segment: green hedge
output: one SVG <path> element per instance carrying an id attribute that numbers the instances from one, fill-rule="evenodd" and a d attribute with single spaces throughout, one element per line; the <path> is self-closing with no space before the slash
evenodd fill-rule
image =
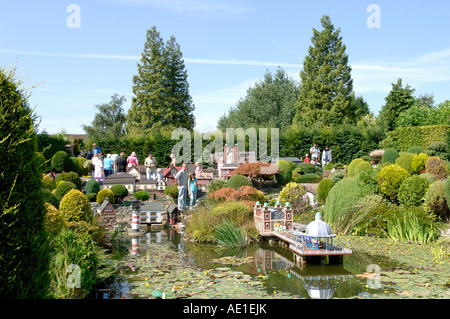
<path id="1" fill-rule="evenodd" d="M 407 151 L 411 147 L 416 146 L 420 146 L 422 149 L 427 150 L 429 145 L 434 142 L 442 142 L 447 140 L 447 135 L 450 130 L 450 125 L 432 125 L 430 126 L 418 126 L 400 127 L 392 131 L 386 133 L 387 137 L 379 144 L 383 148 L 394 148 L 401 151 Z"/>

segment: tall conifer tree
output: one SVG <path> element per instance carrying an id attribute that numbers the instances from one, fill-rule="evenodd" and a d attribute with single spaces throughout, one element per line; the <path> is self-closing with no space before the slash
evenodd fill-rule
<path id="1" fill-rule="evenodd" d="M 351 69 L 348 63 L 348 57 L 345 46 L 340 35 L 340 29 L 335 30 L 329 16 L 324 15 L 321 20 L 322 31 L 313 30 L 312 44 L 309 48 L 309 54 L 305 57 L 303 69 L 300 74 L 302 82 L 300 94 L 296 106 L 297 111 L 294 120 L 294 124 L 308 126 L 318 123 L 327 125 L 332 124 L 340 124 L 350 122 L 356 122 L 354 111 L 351 106 L 351 101 L 354 97 L 353 92 L 353 82 L 351 76 Z"/>
<path id="2" fill-rule="evenodd" d="M 194 118 L 193 114 L 194 106 L 188 90 L 187 74 L 180 49 L 173 36 L 165 45 L 155 26 L 147 32 L 147 38 L 142 55 L 140 63 L 138 63 L 138 74 L 133 77 L 133 91 L 134 95 L 131 108 L 128 113 L 128 130 L 135 130 L 141 132 L 154 128 L 171 128 L 184 127 L 190 129 L 194 128 Z"/>

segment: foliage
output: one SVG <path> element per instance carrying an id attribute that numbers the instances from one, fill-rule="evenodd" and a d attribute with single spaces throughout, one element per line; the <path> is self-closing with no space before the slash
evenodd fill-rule
<path id="1" fill-rule="evenodd" d="M 101 104 L 94 106 L 97 110 L 91 125 L 82 125 L 83 130 L 88 134 L 90 141 L 95 140 L 99 137 L 119 137 L 125 134 L 124 126 L 126 122 L 126 117 L 124 111 L 123 105 L 126 100 L 125 96 L 119 96 L 116 92 L 111 98 L 110 102 Z"/>
<path id="2" fill-rule="evenodd" d="M 426 207 L 431 211 L 441 216 L 448 222 L 450 221 L 450 209 L 444 194 L 444 181 L 437 181 L 432 183 L 425 196 L 424 202 Z"/>
<path id="3" fill-rule="evenodd" d="M 93 193 L 97 194 L 100 190 L 100 186 L 98 182 L 94 179 L 91 179 L 87 181 L 85 187 L 85 192 L 86 194 Z"/>
<path id="4" fill-rule="evenodd" d="M 419 126 L 399 127 L 392 131 L 386 133 L 386 138 L 380 142 L 380 146 L 384 148 L 394 148 L 400 151 L 405 151 L 414 146 L 419 146 L 426 150 L 428 150 L 429 145 L 434 142 L 446 141 L 447 135 L 450 130 L 450 125 L 445 125 Z"/>
<path id="5" fill-rule="evenodd" d="M 437 141 L 439 142 L 434 142 L 429 145 L 428 148 L 427 155 L 432 156 L 438 157 L 444 160 L 449 160 L 450 158 L 449 156 L 450 150 L 447 144 L 448 143 Z"/>
<path id="6" fill-rule="evenodd" d="M 432 156 L 428 159 L 426 163 L 425 168 L 426 173 L 430 173 L 435 175 L 437 179 L 444 179 L 447 175 L 447 170 L 445 164 L 440 158 Z"/>
<path id="7" fill-rule="evenodd" d="M 55 208 L 60 206 L 59 205 L 60 202 L 56 197 L 53 192 L 54 192 L 57 190 L 55 190 L 52 192 L 48 191 L 49 190 L 44 190 L 43 193 L 43 198 L 45 203 L 48 203 L 55 207 Z"/>
<path id="8" fill-rule="evenodd" d="M 125 186 L 120 184 L 115 184 L 117 185 L 114 185 L 109 189 L 114 193 L 115 197 L 115 202 L 117 203 L 121 203 L 125 197 L 129 194 L 128 190 Z"/>
<path id="9" fill-rule="evenodd" d="M 279 174 L 276 175 L 277 182 L 281 185 L 285 185 L 291 181 L 292 179 L 292 175 L 293 169 L 289 162 L 285 160 L 279 160 L 276 164 L 279 168 Z"/>
<path id="10" fill-rule="evenodd" d="M 373 169 L 370 163 L 366 161 L 364 161 L 359 163 L 358 163 L 354 169 L 354 176 L 357 177 L 364 173 L 369 173 L 373 171 Z"/>
<path id="11" fill-rule="evenodd" d="M 65 220 L 69 222 L 91 221 L 93 213 L 92 213 L 90 204 L 87 198 L 84 194 L 77 190 L 73 189 L 68 192 L 61 200 L 59 209 Z"/>
<path id="12" fill-rule="evenodd" d="M 252 127 L 277 128 L 285 128 L 292 124 L 292 121 L 295 114 L 295 109 L 291 107 L 296 103 L 299 92 L 299 85 L 292 79 L 287 74 L 283 69 L 279 67 L 274 75 L 268 71 L 264 76 L 264 80 L 259 80 L 254 86 L 249 88 L 245 97 L 237 102 L 236 106 L 231 108 L 228 113 L 223 115 L 218 122 L 218 128 L 224 131 L 228 128 L 241 128 L 246 129 Z"/>
<path id="13" fill-rule="evenodd" d="M 56 187 L 56 182 L 49 176 L 44 174 L 43 176 L 42 174 L 42 181 L 41 179 L 43 189 L 46 190 L 51 191 L 55 189 Z"/>
<path id="14" fill-rule="evenodd" d="M 54 195 L 55 196 L 57 200 L 61 201 L 62 199 L 70 190 L 77 189 L 76 185 L 72 182 L 68 181 L 62 181 L 57 187 L 55 192 Z"/>
<path id="15" fill-rule="evenodd" d="M 42 153 L 46 161 L 50 161 L 56 152 L 61 151 L 66 151 L 66 146 L 68 142 L 66 137 L 60 134 L 50 136 L 45 130 L 43 132 L 37 135 L 37 142 L 38 152 Z"/>
<path id="16" fill-rule="evenodd" d="M 382 125 L 389 131 L 394 129 L 396 125 L 395 121 L 400 114 L 405 111 L 411 108 L 415 101 L 413 94 L 415 90 L 408 85 L 403 88 L 402 79 L 399 78 L 396 84 L 392 83 L 392 88 L 389 94 L 385 99 L 386 100 L 386 104 L 382 106 L 379 116 L 379 119 Z"/>
<path id="17" fill-rule="evenodd" d="M 334 185 L 335 184 L 332 179 L 328 178 L 321 180 L 318 186 L 317 193 L 318 200 L 320 204 L 324 204 L 328 195 L 329 192 Z"/>
<path id="18" fill-rule="evenodd" d="M 212 200 L 216 202 L 233 201 L 252 201 L 253 203 L 257 201 L 264 202 L 265 198 L 264 193 L 250 186 L 246 185 L 237 189 L 230 187 L 225 187 L 213 192 L 208 195 Z"/>
<path id="19" fill-rule="evenodd" d="M 405 241 L 424 244 L 428 244 L 436 239 L 440 233 L 436 228 L 431 225 L 428 225 L 420 223 L 418 218 L 413 214 L 404 214 L 403 219 L 397 218 L 393 221 L 388 221 L 387 226 L 387 233 L 389 238 L 394 241 Z"/>
<path id="20" fill-rule="evenodd" d="M 425 168 L 426 163 L 429 157 L 426 153 L 415 154 L 411 162 L 411 167 L 414 173 L 418 173 Z"/>
<path id="21" fill-rule="evenodd" d="M 88 198 L 89 202 L 96 202 L 97 194 L 98 193 L 86 193 L 86 197 Z"/>
<path id="22" fill-rule="evenodd" d="M 169 196 L 173 199 L 177 199 L 178 197 L 178 186 L 176 185 L 170 185 L 172 186 L 167 186 L 164 191 L 164 194 Z"/>
<path id="23" fill-rule="evenodd" d="M 316 165 L 315 165 L 311 163 L 301 163 L 299 164 L 298 164 L 294 171 L 295 172 L 301 175 L 313 173 L 317 172 L 316 171 Z"/>
<path id="24" fill-rule="evenodd" d="M 389 163 L 395 164 L 395 162 L 399 156 L 399 154 L 397 150 L 392 148 L 388 148 L 390 149 L 386 149 L 382 157 L 382 163 L 391 162 Z"/>
<path id="25" fill-rule="evenodd" d="M 148 200 L 150 196 L 148 192 L 143 190 L 141 191 L 134 192 L 134 194 L 133 195 L 136 200 L 146 201 Z"/>
<path id="26" fill-rule="evenodd" d="M 96 202 L 100 205 L 104 202 L 105 198 L 108 198 L 109 202 L 113 204 L 115 203 L 115 196 L 113 192 L 109 189 L 106 188 L 101 190 L 97 193 Z M 135 198 L 136 198 L 136 192 L 135 194 L 134 192 Z"/>
<path id="27" fill-rule="evenodd" d="M 378 172 L 377 179 L 377 183 L 379 184 L 381 192 L 388 196 L 391 200 L 396 201 L 398 192 L 400 186 L 410 175 L 405 169 L 397 165 L 389 165 L 384 167 Z"/>
<path id="28" fill-rule="evenodd" d="M 396 158 L 395 164 L 403 168 L 408 171 L 409 174 L 414 174 L 415 172 L 412 167 L 412 162 L 415 155 L 411 153 L 401 153 L 397 159 Z"/>
<path id="29" fill-rule="evenodd" d="M 234 222 L 228 219 L 224 219 L 220 224 L 214 227 L 214 236 L 218 244 L 223 247 L 228 248 L 245 248 L 248 244 L 247 236 L 245 230 Z"/>
<path id="30" fill-rule="evenodd" d="M 82 186 L 82 182 L 77 173 L 73 172 L 62 173 L 58 175 L 55 179 L 55 182 L 63 181 L 67 181 L 71 182 L 76 185 L 77 189 L 81 190 Z"/>
<path id="31" fill-rule="evenodd" d="M 48 269 L 49 262 L 47 234 L 44 225 L 45 212 L 42 186 L 41 182 L 43 171 L 43 157 L 38 154 L 37 139 L 36 135 L 38 119 L 28 102 L 29 94 L 24 88 L 24 83 L 15 78 L 15 70 L 0 69 L 0 213 L 0 299 L 20 299 L 43 298 L 47 295 L 49 282 Z"/>
<path id="32" fill-rule="evenodd" d="M 406 207 L 412 207 L 419 206 L 423 203 L 424 197 L 430 185 L 427 179 L 417 175 L 415 175 L 408 178 L 400 185 L 398 193 L 398 200 L 400 204 Z"/>
<path id="33" fill-rule="evenodd" d="M 69 229 L 63 229 L 58 235 L 53 238 L 52 253 L 51 264 L 50 262 L 51 287 L 55 298 L 74 299 L 81 299 L 86 297 L 93 288 L 95 284 L 110 276 L 113 272 L 107 264 L 104 251 L 97 247 L 93 238 L 89 234 Z M 80 282 L 81 288 L 72 288 L 67 285 L 73 277 L 73 273 L 74 269 L 67 271 L 70 265 L 78 265 L 80 272 Z"/>
<path id="34" fill-rule="evenodd" d="M 420 154 L 424 152 L 423 148 L 419 146 L 413 146 L 407 149 L 408 154 L 409 153 L 414 154 Z"/>
<path id="35" fill-rule="evenodd" d="M 70 171 L 72 167 L 72 163 L 70 159 L 68 154 L 64 151 L 57 151 L 53 156 L 51 160 L 51 169 L 56 172 L 61 172 L 65 171 L 66 172 Z"/>
<path id="36" fill-rule="evenodd" d="M 450 210 L 450 179 L 446 179 L 443 186 L 443 190 L 445 198 L 449 207 Z"/>
<path id="37" fill-rule="evenodd" d="M 274 175 L 272 170 L 266 170 L 264 169 L 272 166 L 272 164 L 270 163 L 258 162 L 254 163 L 246 163 L 239 166 L 232 174 L 235 175 L 240 175 L 245 176 L 251 180 L 253 182 L 257 180 L 255 179 L 264 179 L 266 180 L 273 179 Z"/>
<path id="38" fill-rule="evenodd" d="M 343 171 L 338 171 L 338 170 L 336 171 L 331 174 L 330 174 L 329 178 L 331 178 L 335 184 L 347 176 L 346 175 Z"/>
<path id="39" fill-rule="evenodd" d="M 306 175 L 299 175 L 295 178 L 291 179 L 295 182 L 298 183 L 318 183 L 321 181 L 321 177 L 319 175 L 315 174 L 308 174 Z"/>
<path id="40" fill-rule="evenodd" d="M 194 127 L 194 105 L 189 94 L 189 86 L 187 80 L 187 74 L 179 45 L 176 43 L 174 35 L 164 44 L 160 34 L 154 25 L 147 33 L 142 57 L 138 65 L 138 74 L 133 77 L 133 95 L 131 107 L 128 112 L 127 121 L 128 125 L 127 132 L 133 131 L 142 132 L 148 131 L 152 128 L 161 128 L 162 126 L 173 129 L 180 127 L 191 129 Z"/>
<path id="41" fill-rule="evenodd" d="M 227 182 L 221 179 L 216 179 L 211 182 L 208 187 L 208 194 L 213 193 L 218 190 L 223 188 L 227 187 Z"/>
<path id="42" fill-rule="evenodd" d="M 309 47 L 308 54 L 304 59 L 303 68 L 300 74 L 302 86 L 300 92 L 296 105 L 296 112 L 294 120 L 294 124 L 310 127 L 317 123 L 325 125 L 331 124 L 356 123 L 358 110 L 352 109 L 352 106 L 358 106 L 358 103 L 351 104 L 352 99 L 353 83 L 351 76 L 351 69 L 348 63 L 348 57 L 345 46 L 340 35 L 340 29 L 335 30 L 330 20 L 329 16 L 324 15 L 321 19 L 322 31 L 313 30 L 312 45 Z"/>
<path id="43" fill-rule="evenodd" d="M 230 177 L 227 182 L 227 186 L 230 187 L 237 189 L 238 189 L 243 186 L 252 186 L 252 184 L 247 177 L 240 175 L 234 175 Z"/>
<path id="44" fill-rule="evenodd" d="M 436 107 L 425 105 L 420 101 L 417 101 L 411 108 L 399 114 L 398 118 L 396 120 L 396 125 L 405 127 L 408 126 L 421 126 L 436 125 L 447 124 L 447 121 L 450 116 L 450 101 L 446 101 L 440 104 Z"/>
<path id="45" fill-rule="evenodd" d="M 82 157 L 77 157 L 78 171 L 80 176 L 85 176 L 90 174 L 90 169 L 87 165 L 87 167 L 85 167 L 86 160 L 87 162 L 86 158 Z"/>
<path id="46" fill-rule="evenodd" d="M 430 185 L 437 181 L 437 179 L 435 175 L 430 173 L 422 173 L 424 174 L 420 174 L 420 177 L 427 179 L 430 184 Z"/>
<path id="47" fill-rule="evenodd" d="M 45 215 L 45 228 L 51 237 L 56 236 L 62 229 L 66 227 L 66 223 L 63 216 L 58 209 L 54 206 L 48 203 L 45 203 L 46 214 Z"/>
<path id="48" fill-rule="evenodd" d="M 279 195 L 278 199 L 283 207 L 288 202 L 290 203 L 290 207 L 292 208 L 294 216 L 304 213 L 309 210 L 309 201 L 304 197 L 306 194 L 306 190 L 299 184 L 295 182 L 291 182 L 284 186 Z"/>

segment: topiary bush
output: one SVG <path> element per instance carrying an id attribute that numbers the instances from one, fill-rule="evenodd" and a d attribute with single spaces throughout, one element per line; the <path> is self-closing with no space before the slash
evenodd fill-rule
<path id="1" fill-rule="evenodd" d="M 403 153 L 402 152 L 395 162 L 395 164 L 407 170 L 410 175 L 414 174 L 415 171 L 413 170 L 412 165 L 413 157 L 414 159 L 415 155 L 411 153 Z"/>
<path id="2" fill-rule="evenodd" d="M 70 171 L 72 172 L 62 173 L 60 174 L 56 177 L 55 182 L 57 183 L 61 181 L 67 181 L 71 182 L 75 184 L 78 190 L 81 190 L 82 186 L 82 182 L 79 176 L 76 172 Z"/>
<path id="3" fill-rule="evenodd" d="M 309 163 L 301 163 L 297 165 L 297 167 L 293 170 L 296 172 L 301 175 L 307 174 L 311 174 L 316 172 L 316 165 Z M 326 165 L 329 167 L 332 167 L 328 169 L 332 169 L 334 164 L 330 163 Z"/>
<path id="4" fill-rule="evenodd" d="M 97 193 L 87 193 L 86 196 L 88 198 L 89 202 L 96 202 Z"/>
<path id="5" fill-rule="evenodd" d="M 46 202 L 44 206 L 46 210 L 45 219 L 45 228 L 50 235 L 52 236 L 56 236 L 62 229 L 66 227 L 66 224 L 63 216 L 59 210 L 54 206 Z"/>
<path id="6" fill-rule="evenodd" d="M 446 179 L 443 186 L 443 190 L 445 198 L 450 209 L 450 179 Z"/>
<path id="7" fill-rule="evenodd" d="M 178 197 L 178 189 L 177 185 L 173 185 L 165 187 L 164 194 L 169 196 L 173 199 L 177 199 Z M 224 180 L 223 183 L 224 181 L 226 185 L 226 183 Z"/>
<path id="8" fill-rule="evenodd" d="M 353 177 L 357 176 L 356 171 L 356 167 L 361 163 L 366 163 L 363 159 L 359 158 L 355 158 L 349 165 L 347 171 L 348 177 Z"/>
<path id="9" fill-rule="evenodd" d="M 50 192 L 56 188 L 56 182 L 49 176 L 44 174 L 43 176 L 42 174 L 42 181 L 41 179 L 43 189 L 46 190 L 50 191 Z"/>
<path id="10" fill-rule="evenodd" d="M 426 153 L 415 154 L 411 162 L 411 166 L 414 173 L 418 173 L 423 170 L 425 169 L 426 163 L 429 158 L 429 157 Z"/>
<path id="11" fill-rule="evenodd" d="M 422 176 L 420 177 L 427 179 L 430 184 L 430 185 L 437 181 L 437 179 L 435 175 L 430 173 L 424 173 L 419 175 Z"/>
<path id="12" fill-rule="evenodd" d="M 415 207 L 419 206 L 423 203 L 424 197 L 427 191 L 430 186 L 429 182 L 425 178 L 415 175 L 408 178 L 400 185 L 398 193 L 398 202 L 405 207 Z"/>
<path id="13" fill-rule="evenodd" d="M 227 186 L 227 182 L 221 179 L 216 179 L 211 182 L 208 187 L 208 194 L 212 193 L 222 188 L 228 187 Z"/>
<path id="14" fill-rule="evenodd" d="M 293 169 L 289 162 L 284 160 L 279 160 L 276 165 L 277 165 L 279 169 L 279 173 L 276 175 L 276 179 L 279 185 L 285 185 L 288 183 L 292 180 L 292 175 Z"/>
<path id="15" fill-rule="evenodd" d="M 93 193 L 97 194 L 100 190 L 100 186 L 98 182 L 94 179 L 89 179 L 91 180 L 88 180 L 85 186 L 85 192 L 86 194 Z"/>
<path id="16" fill-rule="evenodd" d="M 113 204 L 115 203 L 115 196 L 113 192 L 109 189 L 105 189 L 107 188 L 101 190 L 97 193 L 96 202 L 100 205 L 104 202 L 105 198 L 108 198 L 109 202 Z"/>
<path id="17" fill-rule="evenodd" d="M 92 221 L 93 214 L 91 208 L 89 201 L 85 195 L 80 191 L 73 189 L 68 192 L 62 199 L 60 203 L 60 211 L 66 221 L 71 222 L 77 222 L 84 221 L 88 222 Z"/>
<path id="18" fill-rule="evenodd" d="M 442 180 L 440 179 L 444 179 L 447 175 L 447 170 L 444 162 L 438 157 L 433 156 L 428 159 L 426 163 L 425 168 L 426 173 L 430 173 L 435 175 L 437 179 Z"/>
<path id="19" fill-rule="evenodd" d="M 370 163 L 366 161 L 362 161 L 364 162 L 359 162 L 354 169 L 354 177 L 357 177 L 363 173 L 368 173 L 372 172 L 373 169 Z"/>
<path id="20" fill-rule="evenodd" d="M 335 184 L 332 179 L 328 178 L 321 180 L 320 182 L 317 189 L 317 193 L 318 201 L 320 204 L 324 204 L 328 195 L 329 192 L 334 185 Z"/>
<path id="21" fill-rule="evenodd" d="M 415 154 L 419 154 L 424 152 L 423 148 L 419 146 L 414 146 L 410 147 L 407 151 L 408 153 Z"/>
<path id="22" fill-rule="evenodd" d="M 71 171 L 72 166 L 72 162 L 70 159 L 69 155 L 64 151 L 57 151 L 53 156 L 51 162 L 51 168 L 52 170 L 60 173 L 64 171 L 67 172 Z"/>
<path id="23" fill-rule="evenodd" d="M 399 156 L 399 154 L 397 150 L 392 148 L 388 148 L 390 149 L 386 149 L 382 157 L 382 163 L 391 162 L 389 163 L 395 164 L 395 162 Z"/>
<path id="24" fill-rule="evenodd" d="M 243 186 L 252 186 L 252 184 L 248 179 L 247 177 L 240 175 L 233 175 L 233 176 L 229 178 L 227 182 L 227 186 L 230 187 L 237 189 L 238 189 Z"/>
<path id="25" fill-rule="evenodd" d="M 75 157 L 69 157 L 70 163 L 71 163 L 70 166 L 69 171 L 74 172 L 79 175 L 79 171 L 77 158 Z"/>
<path id="26" fill-rule="evenodd" d="M 141 191 L 134 192 L 134 194 L 133 195 L 136 200 L 146 201 L 148 200 L 150 196 L 148 192 L 143 190 Z"/>
<path id="27" fill-rule="evenodd" d="M 378 172 L 376 180 L 380 187 L 381 192 L 388 196 L 391 200 L 396 201 L 397 199 L 398 191 L 400 186 L 410 175 L 405 169 L 397 165 L 389 165 L 384 167 Z"/>
<path id="28" fill-rule="evenodd" d="M 74 183 L 67 181 L 61 181 L 61 182 L 56 189 L 54 195 L 60 202 L 62 199 L 70 190 L 77 189 L 76 185 Z"/>
<path id="29" fill-rule="evenodd" d="M 450 209 L 445 196 L 444 191 L 444 181 L 436 181 L 431 185 L 426 193 L 424 201 L 425 206 L 428 210 L 437 214 L 438 215 L 443 217 L 448 224 L 450 221 Z"/>
<path id="30" fill-rule="evenodd" d="M 120 184 L 115 184 L 117 185 L 114 185 L 109 189 L 114 193 L 115 197 L 115 202 L 117 203 L 121 203 L 125 197 L 129 194 L 128 190 L 125 186 Z"/>
<path id="31" fill-rule="evenodd" d="M 345 173 L 341 171 L 336 171 L 331 174 L 330 174 L 329 178 L 331 178 L 335 184 L 337 183 L 344 178 L 345 178 Z"/>
<path id="32" fill-rule="evenodd" d="M 79 175 L 81 176 L 85 176 L 89 175 L 89 168 L 84 166 L 85 162 L 87 161 L 86 158 L 82 157 L 77 157 L 78 171 Z"/>
<path id="33" fill-rule="evenodd" d="M 444 160 L 449 160 L 449 148 L 446 142 L 432 142 L 428 147 L 427 155 L 432 156 L 438 157 Z"/>
<path id="34" fill-rule="evenodd" d="M 294 178 L 293 179 L 294 182 L 299 183 L 318 183 L 321 181 L 321 177 L 319 175 L 315 174 L 308 174 L 304 175 L 299 175 L 298 177 Z"/>
<path id="35" fill-rule="evenodd" d="M 282 190 L 279 195 L 278 199 L 283 207 L 287 202 L 289 202 L 295 216 L 307 212 L 309 209 L 309 201 L 304 197 L 306 194 L 306 190 L 299 184 L 295 182 L 291 182 L 284 186 Z"/>

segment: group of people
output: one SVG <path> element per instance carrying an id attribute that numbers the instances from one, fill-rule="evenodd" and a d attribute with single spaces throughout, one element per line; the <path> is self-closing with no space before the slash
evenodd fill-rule
<path id="1" fill-rule="evenodd" d="M 310 152 L 305 155 L 304 163 L 311 163 L 315 165 L 320 165 L 320 159 L 321 158 L 322 169 L 324 169 L 327 164 L 331 163 L 332 159 L 332 155 L 331 151 L 328 146 L 326 146 L 324 152 L 322 153 L 322 157 L 320 157 L 321 154 L 321 152 L 317 145 L 318 144 L 314 144 L 312 148 L 311 146 Z"/>
<path id="2" fill-rule="evenodd" d="M 197 181 L 196 174 L 201 171 L 199 164 L 200 163 L 196 163 L 196 169 L 195 173 L 187 174 L 187 164 L 183 163 L 181 168 L 174 177 L 177 182 L 178 188 L 178 210 L 186 210 L 187 201 L 187 197 L 189 194 L 190 202 L 190 211 L 196 206 L 198 189 L 197 186 Z"/>

